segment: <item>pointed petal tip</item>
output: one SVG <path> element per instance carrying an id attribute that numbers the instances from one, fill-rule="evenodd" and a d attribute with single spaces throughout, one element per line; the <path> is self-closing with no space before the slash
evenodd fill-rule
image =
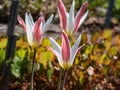
<path id="1" fill-rule="evenodd" d="M 18 13 L 17 19 L 20 25 L 23 27 L 25 32 L 26 32 L 26 26 L 23 20 Z"/>
<path id="2" fill-rule="evenodd" d="M 80 46 L 77 50 L 77 52 L 81 51 L 86 44 L 84 44 Z"/>
<path id="3" fill-rule="evenodd" d="M 85 13 L 86 14 L 84 15 L 84 11 L 85 12 L 88 4 L 87 0 L 86 2 L 83 3 L 77 14 L 75 18 L 75 25 L 74 32 L 77 32 L 78 29 L 83 22 L 86 17 L 85 16 L 88 16 L 86 15 L 87 13 L 89 12 Z M 81 19 L 83 16 L 83 14 L 84 16 L 84 19 L 82 21 Z"/>
<path id="4" fill-rule="evenodd" d="M 66 17 L 67 14 L 66 9 L 62 1 L 63 0 L 58 0 L 58 12 L 60 19 L 60 24 L 63 30 L 64 29 L 65 31 L 67 24 L 67 19 L 66 21 L 67 15 Z"/>
<path id="5" fill-rule="evenodd" d="M 84 4 L 87 5 L 88 5 L 88 1 L 85 1 Z"/>
<path id="6" fill-rule="evenodd" d="M 33 33 L 34 39 L 37 41 L 35 42 L 40 42 L 42 34 L 40 26 L 42 23 L 42 19 L 40 18 L 35 22 L 34 29 L 34 35 Z"/>
<path id="7" fill-rule="evenodd" d="M 49 17 L 53 18 L 55 16 L 53 14 Z"/>
<path id="8" fill-rule="evenodd" d="M 75 0 L 73 0 L 73 2 L 71 3 L 75 4 Z"/>

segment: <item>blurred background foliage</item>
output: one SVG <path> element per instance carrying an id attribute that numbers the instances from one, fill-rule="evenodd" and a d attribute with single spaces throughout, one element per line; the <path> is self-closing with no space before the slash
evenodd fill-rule
<path id="1" fill-rule="evenodd" d="M 84 28 L 91 29 L 92 25 L 93 24 L 93 28 L 95 32 L 91 32 L 89 37 L 89 34 L 83 33 L 82 36 L 81 44 L 86 43 L 86 45 L 81 52 L 78 53 L 74 64 L 68 73 L 66 88 L 66 90 L 79 90 L 79 89 L 83 90 L 83 86 L 86 90 L 120 90 L 120 51 L 120 33 L 117 33 L 112 29 L 98 30 L 99 25 L 94 23 L 93 23 L 91 24 L 87 25 L 83 25 L 82 29 L 84 30 Z M 56 84 L 58 80 L 57 78 L 59 73 L 59 65 L 56 57 L 50 52 L 46 49 L 46 46 L 51 45 L 49 41 L 46 37 L 43 41 L 43 42 L 37 52 L 36 60 L 37 60 L 35 76 L 35 82 L 38 82 L 35 87 L 42 88 L 46 90 L 48 89 L 48 87 L 52 90 L 56 90 Z M 20 83 L 19 81 L 21 78 L 23 83 L 29 83 L 29 77 L 31 70 L 30 65 L 31 67 L 31 59 L 33 55 L 33 53 L 29 47 L 26 41 L 27 41 L 25 37 L 19 36 L 17 42 L 16 51 L 14 61 L 9 62 L 7 63 L 11 63 L 12 73 L 15 76 L 13 80 L 12 78 L 13 86 L 15 87 L 11 87 L 15 90 L 16 87 L 20 88 Z M 19 13 L 22 18 L 24 18 L 25 12 L 30 12 L 35 20 L 41 15 L 44 15 L 47 19 L 51 14 L 55 14 L 58 19 L 57 8 L 57 0 L 18 0 L 20 1 L 19 6 Z M 89 17 L 91 22 L 91 17 L 95 16 L 99 23 L 98 17 L 105 17 L 107 12 L 108 6 L 110 0 L 90 0 L 88 1 Z M 10 12 L 11 1 L 9 0 L 0 0 L 0 23 L 8 23 L 9 16 Z M 4 67 L 2 67 L 5 55 L 7 40 L 6 36 L 0 36 L 0 71 L 2 71 Z M 113 16 L 119 23 L 120 17 L 120 0 L 115 0 L 113 11 Z M 82 3 L 87 0 L 74 0 L 76 1 L 76 5 L 75 10 L 78 11 L 82 4 Z M 68 12 L 72 2 L 72 0 L 63 0 L 63 1 Z M 89 72 L 87 71 L 90 66 L 93 68 L 93 74 L 89 76 Z M 61 43 L 61 39 L 57 39 L 58 42 Z"/>
<path id="2" fill-rule="evenodd" d="M 51 15 L 49 14 L 57 14 L 57 0 L 18 0 L 20 1 L 19 6 L 19 14 L 24 17 L 25 12 L 29 12 L 33 14 L 32 15 L 34 18 L 35 19 L 41 15 L 43 15 L 47 17 Z M 101 15 L 105 16 L 106 14 L 106 13 L 108 6 L 110 0 L 88 0 L 88 8 L 91 11 L 89 12 L 93 12 L 95 14 L 93 15 L 101 16 Z M 11 0 L 1 0 L 0 3 L 0 22 L 4 22 L 6 23 L 8 22 L 8 18 L 10 13 L 9 14 L 11 4 Z M 120 12 L 119 13 L 120 9 L 120 0 L 115 0 L 113 11 L 113 17 L 114 17 L 120 20 L 120 16 L 119 18 Z M 87 1 L 87 0 L 75 0 L 76 2 L 76 9 L 74 10 L 78 11 L 78 10 L 81 6 L 84 1 Z M 63 0 L 64 3 L 68 10 L 69 10 L 70 6 L 71 6 L 72 0 Z M 98 11 L 102 11 L 102 13 L 100 12 Z M 98 13 L 95 12 L 97 11 Z"/>
<path id="3" fill-rule="evenodd" d="M 80 44 L 86 43 L 86 44 L 82 51 L 79 52 L 76 57 L 75 60 L 74 64 L 68 72 L 67 81 L 69 81 L 69 83 L 67 83 L 65 87 L 68 89 L 72 90 L 72 88 L 78 90 L 84 86 L 84 88 L 90 88 L 86 90 L 97 88 L 101 88 L 108 89 L 112 90 L 111 88 L 115 88 L 113 90 L 115 90 L 118 88 L 120 79 L 120 51 L 120 34 L 115 35 L 115 31 L 108 29 L 107 29 L 103 31 L 94 32 L 90 39 L 88 41 L 88 39 L 87 33 L 82 35 L 82 39 Z M 57 58 L 50 52 L 46 49 L 46 46 L 50 45 L 49 39 L 45 38 L 44 38 L 43 42 L 37 50 L 36 61 L 38 63 L 34 66 L 36 66 L 35 77 L 37 78 L 36 82 L 42 82 L 43 86 L 45 83 L 46 87 L 52 88 L 56 88 L 57 79 L 59 72 L 58 72 L 60 67 L 58 63 Z M 11 67 L 12 73 L 16 78 L 24 80 L 22 81 L 24 82 L 29 81 L 29 77 L 31 70 L 31 59 L 33 55 L 33 51 L 31 51 L 31 49 L 28 45 L 25 37 L 19 37 L 17 41 L 16 50 L 15 56 L 13 60 L 7 63 L 11 63 Z M 1 37 L 0 40 L 0 65 L 2 65 L 4 60 L 6 43 L 6 37 Z M 36 83 L 39 87 L 43 88 L 40 83 Z M 89 71 L 87 70 L 90 66 L 93 70 Z M 16 79 L 14 77 L 13 81 L 15 86 L 15 81 Z M 60 43 L 61 43 L 59 38 L 56 40 Z M 93 72 L 90 76 L 89 72 Z M 110 88 L 109 85 L 109 84 L 111 84 Z M 74 39 L 72 43 L 73 43 L 75 39 Z M 19 85 L 20 84 L 16 85 L 19 86 Z M 1 69 L 2 71 L 2 66 Z"/>

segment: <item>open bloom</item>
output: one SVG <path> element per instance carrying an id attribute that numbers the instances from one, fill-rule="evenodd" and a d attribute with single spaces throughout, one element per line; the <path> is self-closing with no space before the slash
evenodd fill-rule
<path id="1" fill-rule="evenodd" d="M 50 42 L 53 47 L 53 48 L 49 46 L 48 47 L 49 50 L 55 54 L 58 59 L 58 61 L 60 65 L 64 70 L 68 70 L 73 64 L 75 57 L 78 51 L 82 49 L 84 45 L 84 44 L 78 48 L 81 38 L 81 35 L 80 35 L 75 43 L 72 47 L 73 48 L 71 48 L 69 40 L 66 34 L 64 33 L 66 32 L 62 32 L 62 44 L 60 48 L 59 44 L 52 38 L 48 38 L 50 39 Z"/>
<path id="2" fill-rule="evenodd" d="M 78 29 L 85 19 L 88 13 L 88 10 L 85 14 L 85 11 L 87 7 L 88 3 L 86 2 L 85 1 L 79 10 L 75 17 L 74 18 L 74 13 L 75 1 L 73 0 L 73 2 L 71 6 L 69 14 L 68 11 L 67 13 L 65 7 L 62 1 L 60 0 L 58 0 L 58 12 L 60 19 L 60 24 L 63 30 L 65 30 L 65 32 L 67 32 L 69 34 L 77 32 Z"/>
<path id="3" fill-rule="evenodd" d="M 18 15 L 17 19 L 18 19 L 19 24 L 23 27 L 25 32 L 26 32 L 27 36 L 28 43 L 32 48 L 36 48 L 39 47 L 40 44 L 43 38 L 44 33 L 45 33 L 48 28 L 48 27 L 52 21 L 53 19 L 53 15 L 51 15 L 49 19 L 48 19 L 46 23 L 45 22 L 44 17 L 37 18 L 39 19 L 34 23 L 33 19 L 30 13 L 26 13 L 25 16 L 25 24 L 22 18 Z"/>

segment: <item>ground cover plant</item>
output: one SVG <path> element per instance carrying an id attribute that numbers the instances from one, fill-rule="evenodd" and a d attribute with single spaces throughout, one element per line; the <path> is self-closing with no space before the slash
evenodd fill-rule
<path id="1" fill-rule="evenodd" d="M 91 9 L 89 11 L 89 12 L 85 9 L 88 3 L 88 8 L 93 8 L 97 5 L 93 3 L 93 6 L 90 6 L 88 2 L 77 1 L 77 5 L 78 3 L 82 3 L 83 10 L 82 15 L 78 13 L 78 17 L 76 21 L 77 11 L 75 11 L 76 17 L 74 18 L 73 10 L 75 5 L 74 4 L 74 0 L 69 8 L 69 10 L 65 9 L 64 3 L 60 0 L 56 2 L 58 5 L 58 13 L 60 21 L 60 32 L 56 39 L 53 35 L 53 37 L 46 36 L 42 37 L 42 35 L 47 34 L 53 33 L 58 34 L 55 32 L 45 31 L 46 27 L 43 27 L 48 25 L 53 22 L 55 24 L 53 17 L 49 14 L 46 18 L 41 17 L 36 20 L 35 24 L 31 24 L 31 16 L 34 16 L 33 21 L 38 16 L 31 15 L 30 13 L 26 13 L 25 21 L 18 15 L 18 21 L 22 26 L 26 34 L 18 36 L 16 46 L 16 50 L 14 58 L 10 60 L 6 63 L 11 65 L 11 71 L 12 75 L 10 81 L 10 90 L 20 90 L 18 89 L 27 90 L 49 90 L 47 89 L 56 90 L 94 90 L 92 89 L 99 90 L 120 90 L 120 57 L 119 53 L 120 47 L 120 35 L 119 31 L 115 31 L 115 27 L 119 25 L 118 21 L 116 24 L 117 19 L 111 20 L 112 24 L 112 28 L 108 29 L 104 29 L 100 27 L 101 21 L 92 21 L 96 23 L 88 22 L 87 18 L 84 24 L 83 22 L 87 16 L 92 20 L 89 15 Z M 6 49 L 7 41 L 7 36 L 0 36 L 0 70 L 3 71 L 4 61 Z M 3 78 L 1 71 L 0 80 L 0 89 L 4 83 Z M 89 31 L 87 30 L 92 28 L 98 30 Z M 34 29 L 30 32 L 26 29 Z M 34 68 L 33 66 L 33 62 L 35 59 Z M 33 28 L 28 25 L 33 25 Z M 41 31 L 39 33 L 39 26 Z M 70 12 L 66 14 L 68 10 Z M 42 0 L 39 2 L 43 2 Z M 33 72 L 32 74 L 31 76 L 31 72 Z M 44 31 L 43 33 L 42 28 Z M 43 22 L 46 21 L 46 23 Z M 78 11 L 79 13 L 79 8 Z M 31 78 L 32 75 L 32 80 Z"/>

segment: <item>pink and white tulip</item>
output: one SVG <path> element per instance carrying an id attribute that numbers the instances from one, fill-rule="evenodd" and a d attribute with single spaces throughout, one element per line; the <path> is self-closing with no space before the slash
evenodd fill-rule
<path id="1" fill-rule="evenodd" d="M 69 14 L 68 11 L 67 13 L 65 7 L 62 1 L 60 0 L 58 0 L 58 12 L 60 19 L 60 24 L 63 30 L 65 30 L 65 32 L 68 32 L 66 33 L 71 34 L 77 32 L 77 31 L 80 26 L 84 21 L 87 16 L 88 12 L 88 11 L 85 12 L 86 9 L 88 4 L 87 2 L 84 2 L 80 9 L 79 10 L 75 17 L 74 16 L 75 1 L 73 0 L 73 2 L 71 6 Z"/>
<path id="2" fill-rule="evenodd" d="M 73 64 L 75 57 L 78 51 L 80 51 L 84 46 L 84 44 L 78 48 L 81 38 L 81 35 L 78 37 L 75 43 L 72 47 L 73 48 L 71 48 L 69 40 L 66 34 L 64 33 L 66 32 L 62 32 L 62 44 L 60 48 L 59 44 L 52 38 L 49 38 L 50 42 L 52 46 L 53 47 L 48 46 L 47 48 L 52 52 L 55 54 L 58 59 L 58 61 L 60 65 L 64 70 L 68 70 Z"/>
<path id="3" fill-rule="evenodd" d="M 39 19 L 34 23 L 33 19 L 30 13 L 26 13 L 25 16 L 25 23 L 23 20 L 18 14 L 18 17 L 17 18 L 19 23 L 24 29 L 25 33 L 26 31 L 28 43 L 32 48 L 35 48 L 39 47 L 40 44 L 43 38 L 44 33 L 45 33 L 48 28 L 48 27 L 52 21 L 53 19 L 53 15 L 51 15 L 49 19 L 48 18 L 47 22 L 45 22 L 44 17 L 37 18 Z"/>

